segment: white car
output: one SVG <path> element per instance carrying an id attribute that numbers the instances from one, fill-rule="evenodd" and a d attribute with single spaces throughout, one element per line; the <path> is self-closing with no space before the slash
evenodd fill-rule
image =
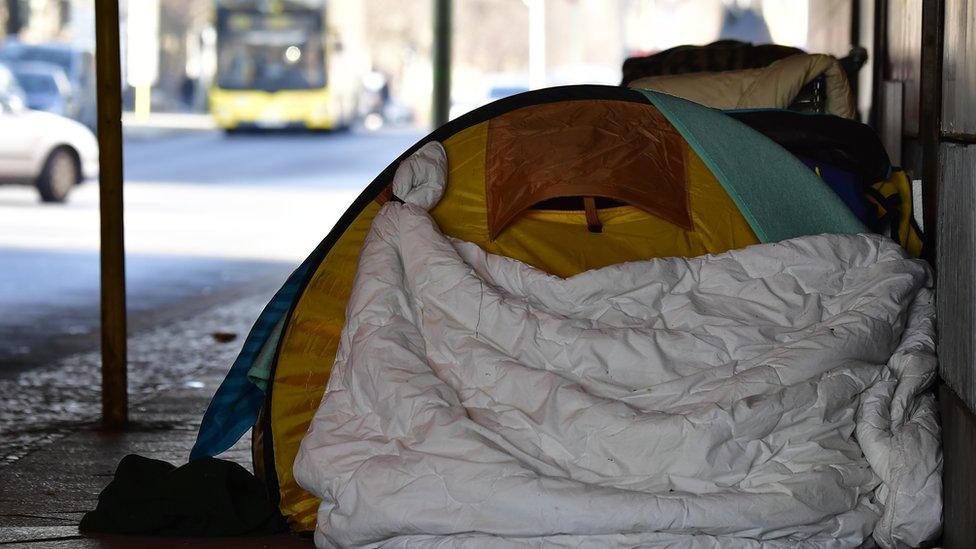
<path id="1" fill-rule="evenodd" d="M 84 125 L 68 118 L 50 113 L 26 109 L 20 102 L 6 97 L 0 97 L 0 183 L 27 184 L 36 186 L 44 202 L 63 202 L 73 187 L 85 180 L 98 176 L 98 145 L 94 134 Z"/>

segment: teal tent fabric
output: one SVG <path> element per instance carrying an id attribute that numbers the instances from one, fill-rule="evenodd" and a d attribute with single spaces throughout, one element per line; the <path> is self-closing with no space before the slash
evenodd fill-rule
<path id="1" fill-rule="evenodd" d="M 273 362 L 276 355 L 277 347 L 277 343 L 280 339 L 282 334 L 285 320 L 283 315 L 274 326 L 269 334 L 266 342 L 256 356 L 252 365 L 249 369 L 247 374 L 248 380 L 262 391 L 266 391 L 271 379 L 273 368 Z"/>
<path id="2" fill-rule="evenodd" d="M 827 233 L 866 233 L 866 228 L 831 189 L 795 156 L 761 134 L 721 112 L 678 97 L 648 90 L 638 90 L 671 122 L 710 169 L 738 207 L 761 242 L 774 242 L 804 235 Z"/>

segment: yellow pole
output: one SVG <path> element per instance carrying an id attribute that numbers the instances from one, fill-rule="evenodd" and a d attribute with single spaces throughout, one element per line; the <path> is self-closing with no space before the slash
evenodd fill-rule
<path id="1" fill-rule="evenodd" d="M 151 86 L 147 85 L 140 85 L 135 87 L 135 113 L 136 117 L 143 120 L 149 117 L 151 110 Z"/>

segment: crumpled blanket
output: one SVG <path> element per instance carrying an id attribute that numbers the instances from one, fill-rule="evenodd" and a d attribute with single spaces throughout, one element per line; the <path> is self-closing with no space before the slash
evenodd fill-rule
<path id="1" fill-rule="evenodd" d="M 665 258 L 616 265 L 562 279 L 443 235 L 424 208 L 408 200 L 383 206 L 365 242 L 331 379 L 293 468 L 300 485 L 322 499 L 315 538 L 318 546 L 555 547 L 854 547 L 873 537 L 882 547 L 913 546 L 938 535 L 941 518 L 941 462 L 938 421 L 929 387 L 936 370 L 932 277 L 925 263 L 910 259 L 895 243 L 878 235 L 817 235 L 695 258 Z"/>

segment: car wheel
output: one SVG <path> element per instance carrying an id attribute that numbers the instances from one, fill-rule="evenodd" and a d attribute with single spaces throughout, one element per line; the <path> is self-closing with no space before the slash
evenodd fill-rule
<path id="1" fill-rule="evenodd" d="M 68 149 L 60 148 L 52 152 L 45 163 L 36 185 L 43 202 L 53 202 L 57 203 L 64 202 L 72 188 L 79 180 L 79 166 L 74 156 Z"/>

